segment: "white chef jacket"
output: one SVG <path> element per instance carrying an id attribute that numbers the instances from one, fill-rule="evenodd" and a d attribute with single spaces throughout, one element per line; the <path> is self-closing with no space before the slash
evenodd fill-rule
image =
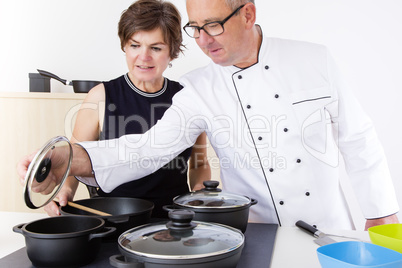
<path id="1" fill-rule="evenodd" d="M 106 192 L 135 177 L 140 178 L 156 170 L 189 146 L 193 145 L 198 135 L 205 131 L 220 161 L 221 178 L 224 191 L 245 195 L 258 200 L 258 204 L 250 207 L 250 222 L 277 223 L 283 226 L 293 226 L 297 220 L 304 220 L 321 228 L 354 229 L 349 209 L 340 185 L 338 170 L 340 152 L 343 157 L 347 171 L 365 218 L 378 218 L 396 213 L 399 209 L 383 150 L 377 138 L 373 125 L 341 78 L 326 48 L 320 45 L 303 42 L 263 37 L 257 63 L 243 70 L 234 66 L 223 67 L 213 63 L 184 75 L 180 81 L 185 88 L 174 96 L 172 107 L 167 110 L 163 118 L 145 135 L 127 135 L 117 140 L 81 143 L 90 156 L 97 183 Z"/>

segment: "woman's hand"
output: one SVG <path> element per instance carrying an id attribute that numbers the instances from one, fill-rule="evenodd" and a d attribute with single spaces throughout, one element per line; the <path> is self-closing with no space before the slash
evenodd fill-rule
<path id="1" fill-rule="evenodd" d="M 58 194 L 56 198 L 57 198 L 58 204 L 56 202 L 52 201 L 45 206 L 44 207 L 45 212 L 50 216 L 57 216 L 61 215 L 60 211 L 60 207 L 63 207 L 67 205 L 68 201 L 73 201 L 73 200 L 78 184 L 74 177 L 69 177 L 66 182 L 66 183 L 62 188 Z"/>

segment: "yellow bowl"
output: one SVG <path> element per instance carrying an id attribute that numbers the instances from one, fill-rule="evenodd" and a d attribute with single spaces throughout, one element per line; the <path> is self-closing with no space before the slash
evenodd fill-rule
<path id="1" fill-rule="evenodd" d="M 399 252 L 402 253 L 402 224 L 385 224 L 387 225 L 382 225 L 371 227 L 368 230 L 371 241 L 373 243 Z"/>

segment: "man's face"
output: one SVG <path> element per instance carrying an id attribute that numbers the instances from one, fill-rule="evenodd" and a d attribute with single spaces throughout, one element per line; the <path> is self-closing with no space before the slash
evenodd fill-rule
<path id="1" fill-rule="evenodd" d="M 200 38 L 195 39 L 198 45 L 206 55 L 212 59 L 215 63 L 222 66 L 237 65 L 240 59 L 246 50 L 242 48 L 243 41 L 244 27 L 240 14 L 241 10 L 228 20 L 224 25 L 224 33 L 217 36 L 210 36 L 203 30 L 200 31 Z M 189 20 L 189 24 L 195 26 L 202 27 L 205 23 L 223 20 L 234 11 L 226 5 L 225 0 L 187 0 L 186 4 Z"/>

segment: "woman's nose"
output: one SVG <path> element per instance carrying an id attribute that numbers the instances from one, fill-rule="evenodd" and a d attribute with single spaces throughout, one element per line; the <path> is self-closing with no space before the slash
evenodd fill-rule
<path id="1" fill-rule="evenodd" d="M 151 58 L 150 51 L 147 49 L 145 48 L 141 50 L 139 55 L 142 60 L 146 60 Z"/>

